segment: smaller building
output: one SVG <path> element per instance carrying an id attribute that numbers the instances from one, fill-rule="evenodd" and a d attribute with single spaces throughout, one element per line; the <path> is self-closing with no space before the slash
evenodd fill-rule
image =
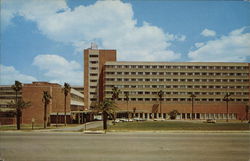
<path id="1" fill-rule="evenodd" d="M 41 82 L 34 82 L 30 84 L 23 84 L 22 90 L 18 94 L 18 99 L 22 98 L 25 102 L 31 102 L 31 106 L 23 110 L 22 113 L 21 124 L 31 124 L 34 119 L 36 124 L 42 124 L 44 120 L 44 104 L 42 99 L 44 91 L 48 91 L 52 98 L 48 106 L 47 105 L 47 110 L 48 122 L 51 124 L 60 124 L 64 123 L 65 107 L 63 87 L 59 84 L 55 83 Z M 84 99 L 83 91 L 83 87 L 78 86 L 76 90 L 74 87 L 72 87 L 66 99 L 66 117 L 67 123 L 81 123 L 92 120 L 91 111 L 84 110 Z M 8 103 L 15 101 L 15 91 L 10 86 L 0 86 L 0 120 L 1 124 L 15 124 L 15 119 L 14 115 L 15 109 L 8 108 Z"/>

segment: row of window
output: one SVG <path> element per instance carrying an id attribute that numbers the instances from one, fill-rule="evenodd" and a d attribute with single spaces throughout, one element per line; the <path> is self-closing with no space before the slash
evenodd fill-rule
<path id="1" fill-rule="evenodd" d="M 174 75 L 178 76 L 176 75 L 185 76 L 248 76 L 248 73 L 217 73 L 213 72 L 215 73 L 201 72 L 194 72 L 190 73 L 184 72 L 111 72 L 107 71 L 106 74 L 109 75 L 164 75 L 169 76 Z"/>
<path id="2" fill-rule="evenodd" d="M 107 65 L 104 67 L 109 68 L 131 68 L 148 69 L 204 69 L 221 70 L 245 70 L 249 68 L 246 66 L 188 66 L 172 65 Z"/>
<path id="3" fill-rule="evenodd" d="M 126 81 L 124 82 L 132 81 L 136 81 L 143 82 L 141 81 L 150 82 L 166 82 L 164 81 L 169 82 L 249 82 L 249 80 L 247 79 L 174 79 L 166 78 L 168 79 L 162 78 L 158 78 L 160 79 L 154 78 L 106 78 L 106 81 Z"/>
<path id="4" fill-rule="evenodd" d="M 216 101 L 217 103 L 217 101 L 221 102 L 224 101 L 222 97 L 221 99 L 219 98 L 215 98 L 217 99 L 211 98 L 195 98 L 194 101 L 206 102 L 207 101 L 212 102 Z M 159 101 L 159 98 L 129 98 L 128 102 L 129 101 Z M 163 98 L 162 101 L 183 101 L 183 102 L 187 101 L 191 101 L 191 98 Z M 229 101 L 238 102 L 246 102 L 250 100 L 248 99 L 233 99 L 233 98 Z M 118 101 L 127 101 L 126 98 L 119 98 Z"/>
<path id="5" fill-rule="evenodd" d="M 189 88 L 187 89 L 191 88 L 200 89 L 198 88 L 207 89 L 249 89 L 249 86 L 222 86 L 206 85 L 115 85 L 119 88 L 161 88 L 159 89 L 166 88 L 175 88 L 173 89 L 178 88 Z M 113 85 L 107 85 L 104 87 L 108 88 L 112 88 L 115 86 Z"/>
<path id="6" fill-rule="evenodd" d="M 189 95 L 194 94 L 198 96 L 199 95 L 225 95 L 225 92 L 185 92 L 169 91 L 163 91 L 163 94 L 168 95 Z M 132 95 L 157 95 L 159 91 L 129 91 L 129 94 Z M 231 95 L 249 95 L 249 92 L 230 92 Z M 125 95 L 128 91 L 123 91 L 119 94 L 123 95 L 121 94 Z M 104 93 L 109 94 L 113 94 L 113 92 L 111 91 L 107 91 Z"/>

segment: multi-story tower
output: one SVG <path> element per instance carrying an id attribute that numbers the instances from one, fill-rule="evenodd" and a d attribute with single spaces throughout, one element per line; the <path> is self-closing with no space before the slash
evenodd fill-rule
<path id="1" fill-rule="evenodd" d="M 197 63 L 191 62 L 176 63 L 166 62 L 105 62 L 105 75 L 104 79 L 105 93 L 105 98 L 111 98 L 112 94 L 112 88 L 115 86 L 119 88 L 122 92 L 117 102 L 120 109 L 126 113 L 126 109 L 137 114 L 136 116 L 146 118 L 157 118 L 161 117 L 166 118 L 168 113 L 172 110 L 177 109 L 180 113 L 179 118 L 186 119 L 192 117 L 190 113 L 193 113 L 193 118 L 200 119 L 212 118 L 219 119 L 227 119 L 227 110 L 228 110 L 230 119 L 246 119 L 246 107 L 249 106 L 249 63 L 205 63 L 201 62 Z M 231 93 L 228 109 L 227 108 L 224 98 L 227 93 Z M 163 92 L 162 104 L 160 104 L 158 94 L 161 89 Z M 125 92 L 129 92 L 129 108 L 126 101 Z M 193 93 L 196 96 L 194 100 L 194 105 L 192 109 L 192 98 L 190 97 Z M 160 110 L 160 106 L 162 106 L 162 112 Z"/>
<path id="2" fill-rule="evenodd" d="M 89 109 L 92 106 L 103 99 L 103 90 L 104 92 L 103 85 L 103 67 L 106 61 L 116 61 L 116 50 L 98 50 L 97 46 L 95 44 L 91 44 L 91 48 L 84 50 L 84 100 L 85 108 Z"/>

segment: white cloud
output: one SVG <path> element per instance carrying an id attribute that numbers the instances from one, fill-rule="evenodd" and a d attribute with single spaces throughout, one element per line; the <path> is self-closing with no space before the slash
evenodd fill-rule
<path id="1" fill-rule="evenodd" d="M 206 37 L 212 37 L 216 36 L 216 32 L 212 30 L 206 29 L 205 29 L 201 32 L 201 36 L 202 35 Z"/>
<path id="2" fill-rule="evenodd" d="M 17 80 L 23 83 L 30 83 L 34 81 L 37 81 L 37 79 L 32 76 L 27 75 L 23 74 L 18 71 L 12 66 L 5 66 L 0 64 L 0 84 L 3 85 L 7 85 L 14 84 L 14 81 Z"/>
<path id="3" fill-rule="evenodd" d="M 205 43 L 201 42 L 197 42 L 199 43 L 195 43 L 195 47 L 198 48 L 199 48 L 205 45 Z"/>
<path id="4" fill-rule="evenodd" d="M 146 22 L 144 22 L 142 26 L 138 26 L 133 11 L 131 4 L 118 1 L 98 1 L 92 5 L 84 6 L 79 6 L 71 10 L 63 0 L 44 2 L 44 0 L 34 1 L 29 0 L 28 3 L 20 5 L 20 9 L 18 10 L 18 14 L 25 17 L 28 20 L 35 21 L 40 31 L 49 38 L 56 41 L 70 43 L 75 47 L 75 52 L 79 52 L 88 46 L 89 47 L 91 41 L 97 41 L 100 48 L 113 49 L 117 49 L 121 60 L 160 60 L 165 61 L 174 60 L 180 58 L 180 54 L 173 52 L 167 48 L 171 45 L 170 41 L 183 41 L 187 38 L 183 35 L 175 35 L 166 33 L 160 28 L 152 25 Z M 169 39 L 170 35 L 174 37 L 171 40 Z M 62 10 L 64 12 L 57 12 Z"/>
<path id="5" fill-rule="evenodd" d="M 166 35 L 166 40 L 169 41 L 185 41 L 186 40 L 186 36 L 184 35 L 176 35 L 168 33 Z"/>
<path id="6" fill-rule="evenodd" d="M 83 75 L 82 68 L 80 64 L 74 61 L 68 61 L 64 58 L 60 56 L 56 55 L 39 55 L 35 57 L 33 61 L 33 65 L 37 66 L 40 70 L 45 71 L 44 76 L 48 77 L 51 81 L 50 82 L 63 84 L 65 82 L 69 83 L 73 85 L 82 85 L 83 83 Z"/>
<path id="7" fill-rule="evenodd" d="M 196 50 L 188 52 L 189 59 L 190 57 L 192 61 L 197 61 L 228 62 L 244 62 L 250 55 L 250 33 L 244 32 L 246 28 L 247 27 L 242 27 L 244 28 L 237 29 L 229 33 L 228 36 L 223 36 L 218 39 L 209 41 L 204 45 Z"/>

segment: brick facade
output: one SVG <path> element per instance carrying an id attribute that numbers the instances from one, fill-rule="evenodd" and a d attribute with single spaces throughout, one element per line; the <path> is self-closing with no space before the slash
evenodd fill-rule
<path id="1" fill-rule="evenodd" d="M 49 93 L 52 97 L 50 104 L 47 106 L 48 116 L 53 112 L 58 112 L 63 113 L 64 111 L 64 94 L 62 90 L 62 86 L 58 84 L 43 82 L 34 82 L 31 84 L 24 84 L 23 86 L 22 93 L 22 97 L 24 101 L 28 101 L 32 102 L 30 107 L 23 110 L 22 117 L 22 123 L 25 124 L 30 124 L 32 119 L 33 118 L 34 118 L 36 123 L 41 124 L 43 123 L 44 111 L 44 104 L 42 101 L 43 95 L 43 91 L 48 91 Z M 69 113 L 70 111 L 70 93 L 67 97 L 66 104 L 66 112 Z"/>

